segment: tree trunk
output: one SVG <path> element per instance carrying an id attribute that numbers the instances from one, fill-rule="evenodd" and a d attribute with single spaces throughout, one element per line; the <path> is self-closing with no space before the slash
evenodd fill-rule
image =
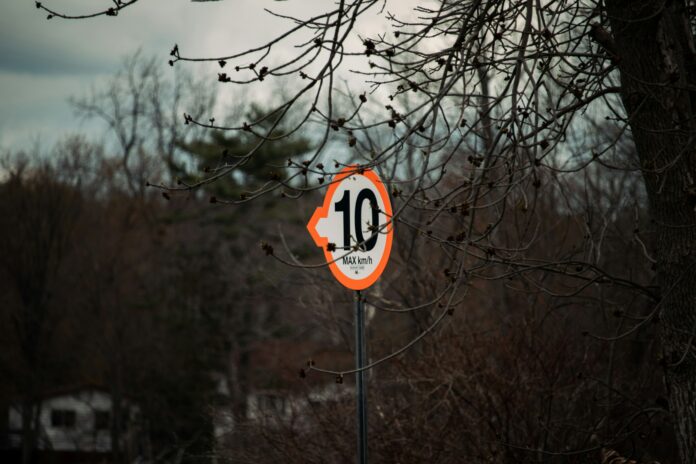
<path id="1" fill-rule="evenodd" d="M 662 351 L 670 405 L 683 463 L 696 463 L 696 306 L 696 122 L 694 118 L 696 105 L 696 51 L 684 1 L 607 0 L 607 11 L 610 21 L 621 79 L 621 95 L 628 117 L 643 173 L 656 240 L 657 278 L 661 291 L 660 312 Z"/>
<path id="2" fill-rule="evenodd" d="M 112 373 L 110 393 L 111 393 L 110 429 L 111 449 L 111 462 L 116 464 L 124 462 L 121 446 L 121 439 L 126 426 L 124 414 L 122 372 L 120 356 L 116 355 L 116 359 L 112 359 Z"/>
<path id="3" fill-rule="evenodd" d="M 123 427 L 122 420 L 123 412 L 120 391 L 117 389 L 111 389 L 112 396 L 110 433 L 112 462 L 114 463 L 118 463 L 122 462 L 121 455 L 121 432 Z"/>
<path id="4" fill-rule="evenodd" d="M 34 448 L 34 438 L 35 434 L 33 429 L 34 423 L 34 403 L 29 399 L 22 401 L 21 408 L 22 432 L 22 464 L 30 464 L 32 460 L 32 455 Z"/>

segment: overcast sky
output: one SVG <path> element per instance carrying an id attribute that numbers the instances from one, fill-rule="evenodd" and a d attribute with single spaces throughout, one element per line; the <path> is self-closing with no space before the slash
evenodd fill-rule
<path id="1" fill-rule="evenodd" d="M 188 0 L 146 0 L 125 10 L 117 18 L 103 17 L 88 20 L 70 21 L 55 19 L 47 21 L 45 13 L 35 8 L 33 0 L 2 0 L 0 6 L 0 149 L 25 149 L 38 140 L 45 149 L 66 134 L 94 131 L 89 127 L 84 127 L 74 115 L 68 101 L 68 97 L 84 95 L 92 86 L 98 86 L 117 70 L 124 57 L 141 48 L 143 54 L 161 57 L 164 64 L 173 44 L 178 43 L 181 50 L 190 56 L 212 56 L 239 51 L 260 43 L 287 27 L 287 23 L 262 11 L 267 7 L 279 12 L 306 17 L 334 6 L 330 0 L 289 0 L 282 2 L 270 0 L 230 0 L 215 2 L 192 2 Z M 83 13 L 111 4 L 111 0 L 41 0 L 48 8 L 74 13 Z M 391 11 L 409 9 L 417 0 L 401 0 L 388 4 Z M 378 33 L 384 26 L 377 18 L 361 25 L 367 32 Z"/>

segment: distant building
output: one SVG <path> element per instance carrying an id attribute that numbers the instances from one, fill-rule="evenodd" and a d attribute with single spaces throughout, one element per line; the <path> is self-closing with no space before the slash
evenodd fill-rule
<path id="1" fill-rule="evenodd" d="M 305 365 L 310 358 L 321 365 L 347 369 L 352 367 L 354 361 L 352 353 L 343 350 L 327 349 L 320 344 L 309 341 L 283 340 L 276 340 L 257 342 L 250 351 L 249 356 L 248 386 L 244 400 L 245 406 L 245 416 L 242 420 L 245 427 L 255 426 L 266 427 L 282 426 L 286 427 L 291 423 L 296 427 L 304 427 L 310 419 L 312 406 L 338 401 L 354 394 L 353 376 L 347 376 L 345 384 L 336 384 L 335 377 L 317 374 L 301 378 L 299 374 L 299 368 Z M 213 408 L 213 418 L 215 430 L 215 438 L 221 446 L 235 430 L 235 421 L 231 413 L 231 388 L 225 375 L 217 375 L 216 379 L 221 403 Z"/>
<path id="2" fill-rule="evenodd" d="M 44 457 L 41 461 L 50 460 L 54 462 L 58 461 L 101 462 L 112 452 L 112 399 L 108 391 L 98 387 L 89 386 L 61 390 L 44 395 L 41 401 L 37 435 L 37 448 Z M 136 443 L 135 426 L 138 410 L 136 406 L 126 401 L 123 408 L 124 412 L 121 418 L 121 449 L 128 450 Z M 10 449 L 22 449 L 22 417 L 19 403 L 10 405 L 7 421 L 8 435 L 7 444 Z M 49 460 L 47 454 L 53 455 Z"/>

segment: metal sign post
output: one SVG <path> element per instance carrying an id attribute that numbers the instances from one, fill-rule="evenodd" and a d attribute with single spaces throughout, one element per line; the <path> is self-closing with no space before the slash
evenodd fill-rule
<path id="1" fill-rule="evenodd" d="M 391 251 L 393 235 L 391 202 L 386 188 L 374 171 L 351 164 L 336 174 L 329 186 L 322 205 L 316 209 L 307 226 L 316 245 L 322 248 L 330 271 L 341 284 L 355 292 L 355 321 L 356 339 L 355 343 L 358 446 L 357 463 L 367 464 L 367 407 L 364 368 L 366 364 L 365 313 L 361 291 L 374 284 L 386 267 Z"/>
<path id="2" fill-rule="evenodd" d="M 356 386 L 358 442 L 358 453 L 357 462 L 360 464 L 367 464 L 367 401 L 364 378 L 365 374 L 363 369 L 366 363 L 365 323 L 364 312 L 364 307 L 360 290 L 355 292 L 355 329 L 356 337 L 355 341 L 356 375 Z"/>

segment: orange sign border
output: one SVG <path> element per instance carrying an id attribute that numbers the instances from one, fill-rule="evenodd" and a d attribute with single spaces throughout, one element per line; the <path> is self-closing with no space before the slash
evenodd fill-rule
<path id="1" fill-rule="evenodd" d="M 359 279 L 352 279 L 341 272 L 332 255 L 327 249 L 329 243 L 328 238 L 319 236 L 315 229 L 320 219 L 328 217 L 332 203 L 333 196 L 340 182 L 354 174 L 363 175 L 374 184 L 385 206 L 385 214 L 391 219 L 393 214 L 388 193 L 384 185 L 375 172 L 366 168 L 361 172 L 359 165 L 349 165 L 340 171 L 333 180 L 325 195 L 323 205 L 315 210 L 307 226 L 308 230 L 316 245 L 322 248 L 331 272 L 338 281 L 347 288 L 354 290 L 362 290 L 368 288 L 379 278 L 386 267 L 391 252 L 393 236 L 393 224 L 389 223 L 387 227 L 385 251 L 374 271 L 366 277 Z"/>

